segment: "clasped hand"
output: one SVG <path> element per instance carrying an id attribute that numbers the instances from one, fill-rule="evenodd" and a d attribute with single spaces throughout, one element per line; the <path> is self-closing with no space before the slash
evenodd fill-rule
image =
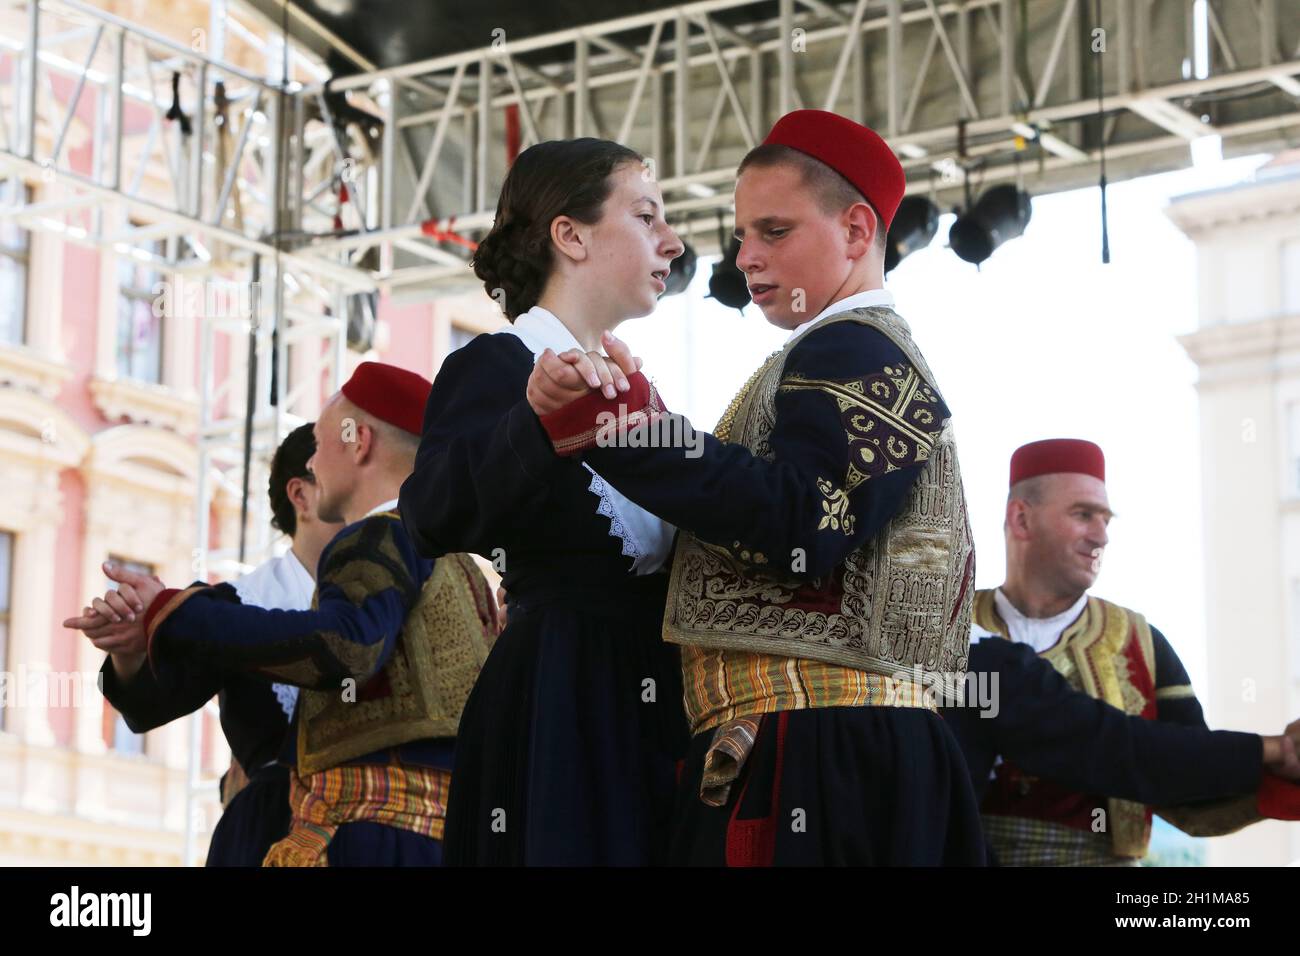
<path id="1" fill-rule="evenodd" d="M 528 380 L 526 395 L 529 404 L 539 416 L 550 414 L 597 389 L 609 400 L 630 389 L 628 377 L 640 370 L 642 361 L 631 354 L 630 347 L 608 332 L 604 332 L 601 339 L 607 354 L 573 348 L 558 354 L 548 348 L 539 357 Z"/>
<path id="2" fill-rule="evenodd" d="M 62 622 L 63 627 L 82 631 L 95 647 L 110 654 L 144 655 L 147 643 L 144 627 L 144 614 L 156 596 L 166 588 L 159 577 L 131 571 L 112 562 L 106 562 L 103 566 L 106 575 L 119 585 L 117 589 L 108 590 L 102 598 L 94 598 L 90 606 L 83 608 L 81 616 L 67 619 Z"/>

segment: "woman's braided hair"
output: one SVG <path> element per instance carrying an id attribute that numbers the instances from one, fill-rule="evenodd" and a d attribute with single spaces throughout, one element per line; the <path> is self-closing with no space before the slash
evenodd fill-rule
<path id="1" fill-rule="evenodd" d="M 511 321 L 537 304 L 554 263 L 549 229 L 556 216 L 567 216 L 590 225 L 600 220 L 602 205 L 611 192 L 610 176 L 622 163 L 644 163 L 642 155 L 616 142 L 588 137 L 539 143 L 522 152 L 515 160 L 502 187 L 493 227 L 478 245 L 471 264 L 489 295 L 498 301 Z"/>

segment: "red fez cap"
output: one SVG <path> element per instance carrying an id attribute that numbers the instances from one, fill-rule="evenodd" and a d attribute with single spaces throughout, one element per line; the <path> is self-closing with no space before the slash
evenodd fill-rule
<path id="1" fill-rule="evenodd" d="M 1014 485 L 1021 481 L 1042 475 L 1058 473 L 1079 473 L 1091 475 L 1105 482 L 1105 464 L 1102 449 L 1092 442 L 1075 439 L 1049 439 L 1033 442 L 1022 446 L 1013 453 L 1010 466 L 1010 484 Z"/>
<path id="2" fill-rule="evenodd" d="M 876 132 L 836 113 L 812 109 L 803 109 L 788 113 L 776 122 L 763 143 L 786 146 L 804 153 L 828 165 L 855 186 L 870 202 L 879 213 L 887 230 L 904 195 L 906 179 L 903 169 L 891 148 Z"/>
<path id="3" fill-rule="evenodd" d="M 387 364 L 368 361 L 360 364 L 341 390 L 344 396 L 359 408 L 381 420 L 417 436 L 421 434 L 424 412 L 433 385 L 419 374 Z"/>

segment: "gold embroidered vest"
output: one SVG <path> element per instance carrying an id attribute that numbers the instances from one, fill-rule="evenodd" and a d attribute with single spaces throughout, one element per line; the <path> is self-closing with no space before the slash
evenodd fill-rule
<path id="1" fill-rule="evenodd" d="M 966 669 L 974 579 L 974 553 L 951 422 L 945 421 L 904 506 L 881 531 L 855 551 L 822 582 L 783 577 L 772 561 L 760 572 L 734 558 L 729 552 L 681 532 L 675 550 L 663 630 L 665 640 L 673 643 L 813 659 L 886 676 L 922 671 L 961 675 Z M 793 341 L 769 358 L 744 386 L 715 428 L 716 438 L 741 444 L 757 456 L 771 462 L 770 437 L 775 424 L 775 401 Z M 850 321 L 869 326 L 888 336 L 932 388 L 935 380 L 904 322 L 891 308 L 865 308 L 834 315 L 822 324 Z M 841 409 L 854 402 L 853 395 L 840 395 Z"/>
<path id="2" fill-rule="evenodd" d="M 314 773 L 375 751 L 430 737 L 455 737 L 462 709 L 495 638 L 489 586 L 479 568 L 467 554 L 448 554 L 438 559 L 405 620 L 392 654 L 383 668 L 346 700 L 343 690 L 301 690 L 298 708 L 297 762 L 299 774 Z"/>
<path id="3" fill-rule="evenodd" d="M 1091 595 L 1080 617 L 1065 630 L 1056 644 L 1039 654 L 1077 689 L 1132 715 L 1155 719 L 1157 713 L 1153 640 L 1150 627 L 1141 614 Z M 1151 810 L 1143 804 L 1121 799 L 1107 799 L 1107 828 L 1115 857 L 1138 858 L 1146 855 L 1151 833 Z M 979 590 L 975 596 L 974 620 L 982 628 L 1009 640 L 1008 628 L 996 611 L 993 590 Z M 1055 784 L 1030 778 L 1025 786 L 1049 791 L 1043 795 L 1042 807 L 1059 806 Z M 985 811 L 1000 815 L 1003 809 L 995 798 L 985 803 Z M 1032 812 L 1038 801 L 1030 799 L 1027 812 Z"/>

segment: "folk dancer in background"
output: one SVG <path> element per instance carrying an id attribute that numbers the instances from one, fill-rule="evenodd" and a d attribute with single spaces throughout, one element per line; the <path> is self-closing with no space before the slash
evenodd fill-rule
<path id="1" fill-rule="evenodd" d="M 116 637 L 123 651 L 147 651 L 148 664 L 158 675 L 195 666 L 247 671 L 300 687 L 292 734 L 283 757 L 292 767 L 290 785 L 290 833 L 271 848 L 263 865 L 438 865 L 457 726 L 464 703 L 495 636 L 495 606 L 483 574 L 467 555 L 450 554 L 433 561 L 419 556 L 396 511 L 397 490 L 411 470 L 430 382 L 415 374 L 383 363 L 364 362 L 324 409 L 314 427 L 316 450 L 309 464 L 319 488 L 318 511 L 321 520 L 345 522 L 321 555 L 312 610 L 267 610 L 242 604 L 233 586 L 197 583 L 183 590 L 165 589 L 156 579 L 120 570 L 113 575 L 121 587 L 95 602 L 96 616 L 68 622 L 92 635 Z M 142 619 L 104 623 L 109 613 L 123 614 L 132 603 L 148 608 Z"/>
<path id="2" fill-rule="evenodd" d="M 976 592 L 973 634 L 986 655 L 1007 656 L 999 638 L 1029 647 L 1076 689 L 1134 716 L 1206 730 L 1204 716 L 1185 669 L 1168 640 L 1139 613 L 1087 593 L 1098 575 L 1112 513 L 1106 491 L 1104 454 L 1093 442 L 1058 438 L 1024 445 L 1012 455 L 1005 526 L 1007 567 L 1003 586 Z M 1077 775 L 1061 778 L 1027 769 L 1008 752 L 994 769 L 981 803 L 985 830 L 994 855 L 1002 865 L 1136 865 L 1147 853 L 1155 793 L 1144 800 L 1126 799 L 1108 787 L 1081 789 Z M 1269 768 L 1287 772 L 1286 740 L 1243 735 L 1213 764 L 1222 770 L 1223 793 L 1238 792 L 1235 798 L 1157 806 L 1154 811 L 1190 835 L 1205 836 L 1229 833 L 1267 816 L 1296 820 L 1296 787 L 1282 782 Z M 1201 775 L 1201 769 L 1154 758 L 1138 771 L 1176 787 Z M 987 743 L 968 747 L 973 771 L 989 764 Z M 1097 757 L 1124 763 L 1134 755 L 1117 753 Z"/>
<path id="3" fill-rule="evenodd" d="M 197 710 L 217 695 L 222 730 L 232 752 L 232 766 L 222 780 L 223 813 L 212 834 L 206 860 L 207 866 L 260 866 L 270 846 L 285 836 L 289 828 L 289 772 L 279 759 L 292 718 L 298 687 L 270 682 L 242 670 L 225 669 L 208 662 L 155 670 L 145 666 L 145 653 L 115 651 L 101 638 L 94 643 L 111 652 L 101 671 L 103 693 L 135 733 L 144 733 Z M 318 487 L 306 465 L 316 449 L 310 422 L 291 431 L 272 458 L 268 488 L 274 527 L 291 538 L 291 546 L 284 555 L 270 559 L 232 584 L 242 604 L 270 609 L 305 610 L 311 607 L 317 564 L 323 548 L 343 526 L 338 522 L 324 522 L 317 517 Z M 136 594 L 131 613 L 142 615 L 145 609 Z"/>

